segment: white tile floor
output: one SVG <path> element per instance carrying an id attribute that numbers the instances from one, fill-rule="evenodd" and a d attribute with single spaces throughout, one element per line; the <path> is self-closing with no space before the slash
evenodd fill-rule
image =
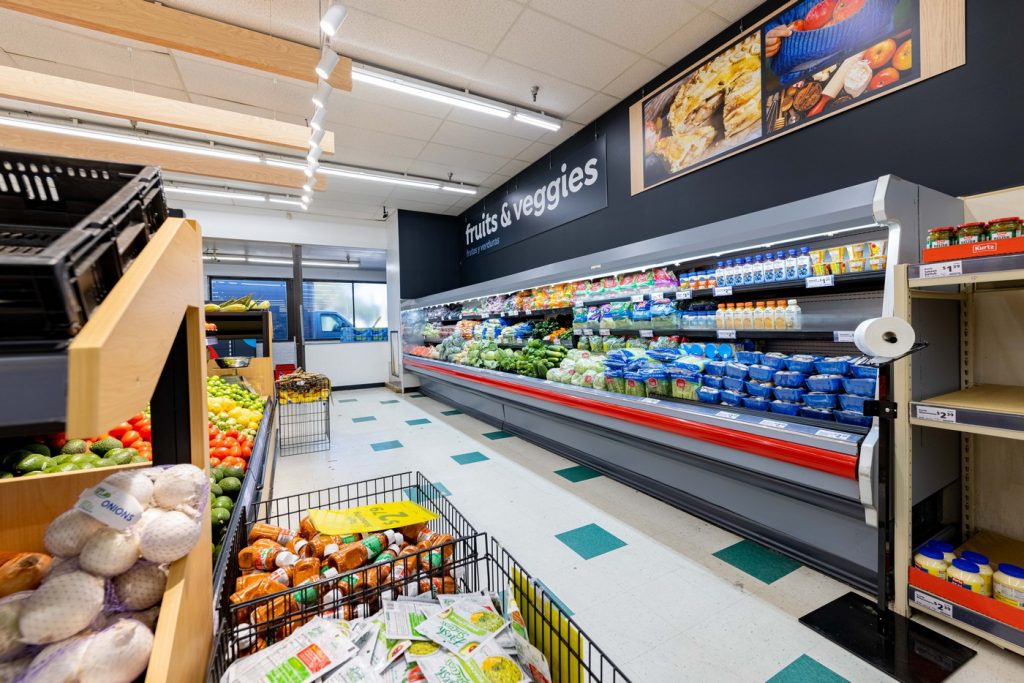
<path id="1" fill-rule="evenodd" d="M 574 483 L 554 473 L 576 464 L 516 437 L 492 440 L 482 436 L 497 429 L 465 414 L 444 416 L 451 407 L 427 397 L 399 397 L 381 388 L 335 393 L 335 399 L 357 399 L 335 403 L 332 409 L 332 446 L 331 451 L 280 458 L 272 494 L 281 496 L 412 470 L 444 484 L 452 493 L 450 500 L 477 529 L 492 535 L 569 608 L 580 625 L 633 682 L 718 681 L 765 681 L 782 672 L 778 681 L 885 681 L 889 678 L 798 623 L 798 617 L 848 591 L 848 587 L 804 566 L 768 584 L 712 555 L 742 539 L 603 476 Z M 978 651 L 978 655 L 949 681 L 1024 681 L 1024 658 L 1002 651 L 978 639 L 938 623 L 938 629 Z M 597 524 L 626 545 L 586 560 L 553 536 L 589 524 Z M 812 678 L 785 668 L 804 655 L 825 666 Z M 477 451 L 489 459 L 461 466 L 450 456 Z M 369 444 L 398 440 L 403 447 L 375 453 Z M 430 424 L 409 426 L 406 420 L 429 418 Z M 354 417 L 374 416 L 374 421 L 353 422 Z"/>

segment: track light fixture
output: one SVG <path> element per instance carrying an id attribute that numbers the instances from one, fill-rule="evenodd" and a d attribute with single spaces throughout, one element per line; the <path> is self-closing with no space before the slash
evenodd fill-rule
<path id="1" fill-rule="evenodd" d="M 333 37 L 338 31 L 347 16 L 347 7 L 339 3 L 335 3 L 330 6 L 323 16 L 320 22 L 321 30 L 327 35 Z"/>
<path id="2" fill-rule="evenodd" d="M 320 79 L 318 88 L 312 97 L 312 101 L 318 109 L 323 110 L 327 105 L 329 97 L 333 89 L 329 83 Z"/>
<path id="3" fill-rule="evenodd" d="M 320 61 L 315 69 L 317 75 L 322 79 L 328 79 L 337 64 L 339 60 L 339 55 L 325 45 L 322 52 L 322 56 Z"/>
<path id="4" fill-rule="evenodd" d="M 323 127 L 326 115 L 326 111 L 321 108 L 317 108 L 317 109 L 309 121 L 310 128 L 313 129 L 314 133 L 320 133 L 322 138 L 324 130 Z"/>

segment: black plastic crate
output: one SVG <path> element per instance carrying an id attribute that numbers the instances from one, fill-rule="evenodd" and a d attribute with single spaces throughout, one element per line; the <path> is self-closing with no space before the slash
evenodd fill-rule
<path id="1" fill-rule="evenodd" d="M 0 352 L 60 348 L 78 332 L 168 216 L 158 168 L 134 166 L 0 151 Z"/>
<path id="2" fill-rule="evenodd" d="M 446 569 L 456 580 L 459 593 L 483 590 L 499 592 L 511 587 L 521 612 L 530 641 L 547 657 L 554 683 L 630 683 L 628 678 L 545 591 L 544 586 L 537 581 L 494 539 L 489 541 L 485 533 L 452 542 L 453 549 L 452 562 Z M 278 609 L 273 618 L 245 634 L 244 638 L 265 637 L 280 629 L 291 629 L 316 615 L 334 615 L 340 618 L 357 605 L 368 605 L 379 610 L 383 598 L 424 577 L 415 573 L 398 582 L 387 582 L 375 587 L 358 590 L 336 602 L 298 609 Z M 211 683 L 217 683 L 230 664 L 246 654 L 245 645 L 236 634 L 237 621 L 231 613 L 221 619 L 217 630 L 208 678 Z M 235 606 L 234 611 L 250 610 L 269 603 L 269 598 Z M 329 581 L 336 585 L 338 578 Z"/>

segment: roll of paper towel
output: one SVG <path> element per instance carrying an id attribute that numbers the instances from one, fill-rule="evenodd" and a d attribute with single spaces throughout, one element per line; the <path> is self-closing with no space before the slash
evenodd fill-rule
<path id="1" fill-rule="evenodd" d="M 865 320 L 858 325 L 854 333 L 854 343 L 862 353 L 874 357 L 890 359 L 899 357 L 909 352 L 915 341 L 915 331 L 905 320 L 893 317 L 879 317 Z"/>

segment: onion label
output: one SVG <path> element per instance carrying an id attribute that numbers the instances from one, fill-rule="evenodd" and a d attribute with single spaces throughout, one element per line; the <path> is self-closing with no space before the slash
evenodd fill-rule
<path id="1" fill-rule="evenodd" d="M 124 530 L 136 523 L 142 515 L 143 508 L 136 498 L 126 492 L 114 487 L 99 485 L 82 493 L 75 507 L 100 522 L 112 528 L 119 530 Z"/>

